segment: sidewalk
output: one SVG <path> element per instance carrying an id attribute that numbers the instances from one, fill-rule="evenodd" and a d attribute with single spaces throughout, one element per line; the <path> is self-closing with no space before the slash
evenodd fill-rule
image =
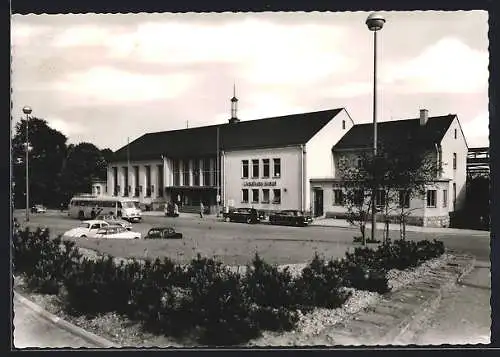
<path id="1" fill-rule="evenodd" d="M 466 234 L 486 236 L 490 235 L 488 231 L 464 229 L 448 228 L 428 227 L 414 226 L 406 225 L 406 232 L 438 233 L 447 234 Z M 352 229 L 358 229 L 357 227 L 350 224 L 345 219 L 319 218 L 315 218 L 311 224 L 311 226 L 319 226 Z M 185 219 L 200 219 L 198 213 L 180 213 L 178 218 Z M 142 216 L 164 216 L 163 211 L 146 211 L 142 212 Z M 216 222 L 219 221 L 223 221 L 222 216 L 218 218 L 213 214 L 208 215 L 204 215 L 203 220 Z M 399 224 L 391 224 L 389 226 L 389 230 L 394 231 L 399 231 L 400 228 Z M 384 222 L 377 222 L 377 230 L 384 230 Z M 371 230 L 371 223 L 367 223 L 366 228 Z M 267 220 L 262 222 L 267 224 Z"/>
<path id="2" fill-rule="evenodd" d="M 440 233 L 445 234 L 469 234 L 489 236 L 490 235 L 488 231 L 475 230 L 448 228 L 428 227 L 414 226 L 406 225 L 406 231 L 409 232 Z M 335 227 L 357 229 L 357 227 L 351 225 L 345 220 L 340 219 L 324 218 L 316 218 L 311 225 L 316 226 L 322 226 Z M 400 229 L 399 224 L 389 224 L 389 230 L 394 231 L 399 231 Z M 376 228 L 379 230 L 384 230 L 384 222 L 377 222 Z M 366 228 L 371 230 L 371 223 L 367 223 Z"/>

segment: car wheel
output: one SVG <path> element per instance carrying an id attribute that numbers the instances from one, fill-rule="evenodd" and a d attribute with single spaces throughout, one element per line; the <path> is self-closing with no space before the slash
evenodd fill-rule
<path id="1" fill-rule="evenodd" d="M 252 222 L 252 220 L 250 217 L 246 219 L 246 223 L 249 224 L 253 223 Z"/>
<path id="2" fill-rule="evenodd" d="M 231 218 L 230 217 L 226 217 L 225 220 L 227 222 L 231 222 Z"/>
<path id="3" fill-rule="evenodd" d="M 82 212 L 81 210 L 78 214 L 78 219 L 83 220 L 85 219 L 84 214 L 83 210 Z"/>

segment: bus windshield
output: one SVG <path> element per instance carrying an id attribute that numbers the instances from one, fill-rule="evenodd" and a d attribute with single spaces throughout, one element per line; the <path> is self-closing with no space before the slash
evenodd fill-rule
<path id="1" fill-rule="evenodd" d="M 136 208 L 136 206 L 134 202 L 132 201 L 124 201 L 126 202 L 121 202 L 123 208 Z"/>

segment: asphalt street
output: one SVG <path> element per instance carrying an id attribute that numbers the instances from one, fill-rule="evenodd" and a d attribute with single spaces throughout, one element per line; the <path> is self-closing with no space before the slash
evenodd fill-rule
<path id="1" fill-rule="evenodd" d="M 134 224 L 133 230 L 139 232 L 144 236 L 152 226 L 171 226 L 184 235 L 183 242 L 154 242 L 142 249 L 158 250 L 167 250 L 171 253 L 175 250 L 184 251 L 184 255 L 188 254 L 187 245 L 192 250 L 198 250 L 209 254 L 213 253 L 218 256 L 231 255 L 237 256 L 236 260 L 243 260 L 245 264 L 255 251 L 278 263 L 297 263 L 309 260 L 316 251 L 332 257 L 342 257 L 345 251 L 352 246 L 352 238 L 360 233 L 354 228 L 327 227 L 321 226 L 298 227 L 276 226 L 265 224 L 250 225 L 242 223 L 216 222 L 212 219 L 191 217 L 187 218 L 173 218 L 158 216 L 144 216 L 142 222 Z M 490 253 L 490 241 L 489 232 L 462 233 L 454 231 L 449 233 L 415 232 L 407 232 L 407 239 L 417 240 L 428 239 L 438 239 L 443 240 L 447 248 L 456 252 L 472 254 L 479 260 L 489 261 Z M 61 234 L 67 230 L 78 225 L 79 221 L 68 217 L 64 213 L 32 215 L 29 223 L 30 227 L 44 226 L 49 228 L 53 235 Z M 24 220 L 22 212 L 17 211 L 15 215 L 21 224 Z M 389 235 L 396 240 L 399 236 L 399 231 L 391 231 Z M 139 243 L 123 242 L 123 249 L 128 245 L 137 245 Z M 105 247 L 105 243 L 100 244 Z M 169 245 L 164 247 L 160 245 Z"/>
<path id="2" fill-rule="evenodd" d="M 14 348 L 28 348 L 32 347 L 37 348 L 78 348 L 82 347 L 91 348 L 98 348 L 99 346 L 94 345 L 78 336 L 63 329 L 46 319 L 42 317 L 36 312 L 14 299 Z"/>

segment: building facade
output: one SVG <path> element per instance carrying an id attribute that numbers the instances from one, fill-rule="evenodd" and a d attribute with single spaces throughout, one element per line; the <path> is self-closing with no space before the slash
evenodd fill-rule
<path id="1" fill-rule="evenodd" d="M 411 213 L 408 218 L 408 222 L 415 225 L 446 227 L 450 225 L 449 213 L 462 209 L 465 203 L 466 179 L 466 163 L 468 150 L 466 140 L 456 115 L 451 115 L 429 118 L 426 110 L 421 110 L 419 118 L 378 123 L 379 144 L 389 143 L 399 145 L 408 145 L 415 150 L 420 150 L 431 158 L 442 170 L 433 181 L 427 184 L 425 196 L 406 199 L 401 196 L 397 205 L 403 205 L 404 210 Z M 344 206 L 343 196 L 344 188 L 339 173 L 339 161 L 346 160 L 351 166 L 356 167 L 363 151 L 370 151 L 373 139 L 372 124 L 360 124 L 353 127 L 333 148 L 335 170 L 331 176 L 311 180 L 311 194 L 313 198 L 313 212 L 315 216 L 323 216 L 338 218 L 344 218 L 348 209 Z M 382 204 L 383 199 L 377 196 L 377 207 Z M 397 214 L 393 213 L 390 220 L 397 221 Z M 396 213 L 399 207 L 392 207 Z M 384 192 L 380 192 L 378 196 L 383 196 Z"/>
<path id="2" fill-rule="evenodd" d="M 114 195 L 132 197 L 149 208 L 160 209 L 168 202 L 177 202 L 181 212 L 198 212 L 201 201 L 209 212 L 214 212 L 222 207 L 253 207 L 265 211 L 288 209 L 310 210 L 310 179 L 316 175 L 324 175 L 334 169 L 332 147 L 354 124 L 344 108 L 255 120 L 239 121 L 236 111 L 238 100 L 234 95 L 231 101 L 231 119 L 225 124 L 146 134 L 116 152 L 114 160 L 108 166 L 107 190 Z"/>

